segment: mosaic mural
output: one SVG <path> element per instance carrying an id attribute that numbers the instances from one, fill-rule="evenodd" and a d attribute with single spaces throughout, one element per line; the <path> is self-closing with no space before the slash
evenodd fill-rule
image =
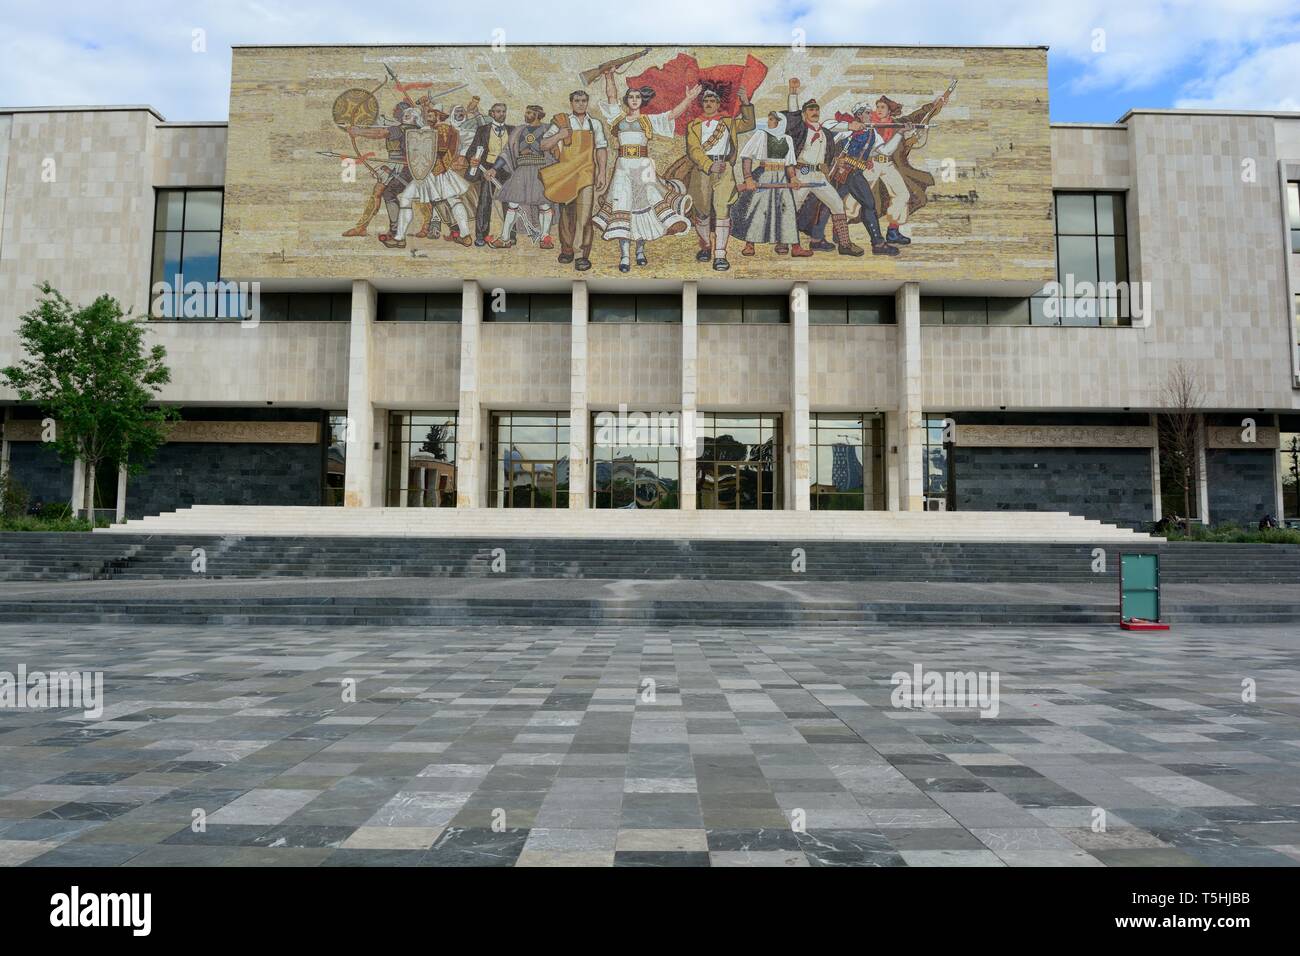
<path id="1" fill-rule="evenodd" d="M 234 50 L 222 268 L 226 278 L 541 277 L 716 277 L 1046 281 L 1053 275 L 1046 51 L 1037 48 L 715 47 L 240 47 Z"/>

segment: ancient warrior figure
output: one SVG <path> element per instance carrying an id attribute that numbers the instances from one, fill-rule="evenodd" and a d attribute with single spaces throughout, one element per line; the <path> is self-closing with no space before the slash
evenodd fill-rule
<path id="1" fill-rule="evenodd" d="M 545 112 L 540 106 L 531 105 L 525 108 L 523 124 L 512 128 L 503 151 L 491 168 L 485 169 L 484 176 L 488 183 L 501 183 L 497 198 L 504 207 L 504 219 L 500 234 L 489 243 L 493 248 L 502 249 L 514 246 L 517 227 L 521 224 L 527 234 L 544 249 L 553 249 L 553 241 L 550 235 L 554 205 L 546 198 L 541 178 L 541 171 L 556 161 L 552 154 L 543 149 L 542 143 L 546 128 L 544 124 Z"/>

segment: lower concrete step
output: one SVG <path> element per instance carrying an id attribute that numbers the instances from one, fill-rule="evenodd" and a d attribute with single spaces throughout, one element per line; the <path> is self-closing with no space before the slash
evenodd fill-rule
<path id="1" fill-rule="evenodd" d="M 580 601 L 377 598 L 355 597 L 289 597 L 258 599 L 114 599 L 0 601 L 0 622 L 45 623 L 274 625 L 279 626 L 397 626 L 440 627 L 469 625 L 607 627 L 611 626 L 810 627 L 890 625 L 1014 626 L 1025 627 L 1112 625 L 1119 623 L 1113 604 L 1014 602 L 951 604 L 895 602 L 775 602 L 741 603 L 721 601 Z M 1191 604 L 1166 608 L 1166 619 L 1173 624 L 1209 623 L 1254 624 L 1300 622 L 1300 606 L 1275 604 Z"/>

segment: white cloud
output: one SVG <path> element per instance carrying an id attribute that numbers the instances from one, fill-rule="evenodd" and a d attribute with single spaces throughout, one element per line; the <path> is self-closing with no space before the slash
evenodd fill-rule
<path id="1" fill-rule="evenodd" d="M 0 105 L 152 103 L 171 119 L 218 119 L 226 116 L 231 43 L 387 43 L 490 42 L 493 29 L 505 29 L 507 42 L 786 43 L 796 26 L 806 30 L 809 43 L 1051 45 L 1055 61 L 1077 64 L 1076 90 L 1146 91 L 1159 84 L 1181 89 L 1191 76 L 1190 102 L 1231 100 L 1235 104 L 1273 108 L 1298 86 L 1284 61 L 1300 38 L 1300 15 L 1294 0 L 1078 0 L 1069 4 L 1033 0 L 940 0 L 813 0 L 801 9 L 784 0 L 658 0 L 650 7 L 616 7 L 607 2 L 562 3 L 551 0 L 500 0 L 493 4 L 443 4 L 392 8 L 346 0 L 317 0 L 309 5 L 273 0 L 178 4 L 167 0 L 65 0 L 59 4 L 7 5 L 0 15 Z M 196 27 L 206 31 L 207 53 L 191 52 L 191 34 Z M 1097 30 L 1104 31 L 1105 50 L 1093 51 Z"/>
<path id="2" fill-rule="evenodd" d="M 1300 111 L 1300 42 L 1293 42 L 1248 56 L 1220 75 L 1203 79 L 1189 86 L 1190 96 L 1177 100 L 1176 105 L 1181 108 Z"/>

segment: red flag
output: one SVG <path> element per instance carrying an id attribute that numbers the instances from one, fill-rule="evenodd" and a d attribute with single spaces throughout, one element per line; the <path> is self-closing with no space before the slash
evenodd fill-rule
<path id="1" fill-rule="evenodd" d="M 720 113 L 733 117 L 739 113 L 740 107 L 737 90 L 744 87 L 747 96 L 752 97 L 766 76 L 767 68 L 763 62 L 747 53 L 745 65 L 723 65 L 701 68 L 693 56 L 682 52 L 662 67 L 652 67 L 637 75 L 626 78 L 628 87 L 649 87 L 655 91 L 655 97 L 647 109 L 647 113 L 667 112 L 682 100 L 688 90 L 698 83 L 706 89 L 716 91 L 720 98 Z M 683 135 L 690 120 L 701 115 L 702 110 L 697 99 L 676 119 L 676 132 Z"/>

